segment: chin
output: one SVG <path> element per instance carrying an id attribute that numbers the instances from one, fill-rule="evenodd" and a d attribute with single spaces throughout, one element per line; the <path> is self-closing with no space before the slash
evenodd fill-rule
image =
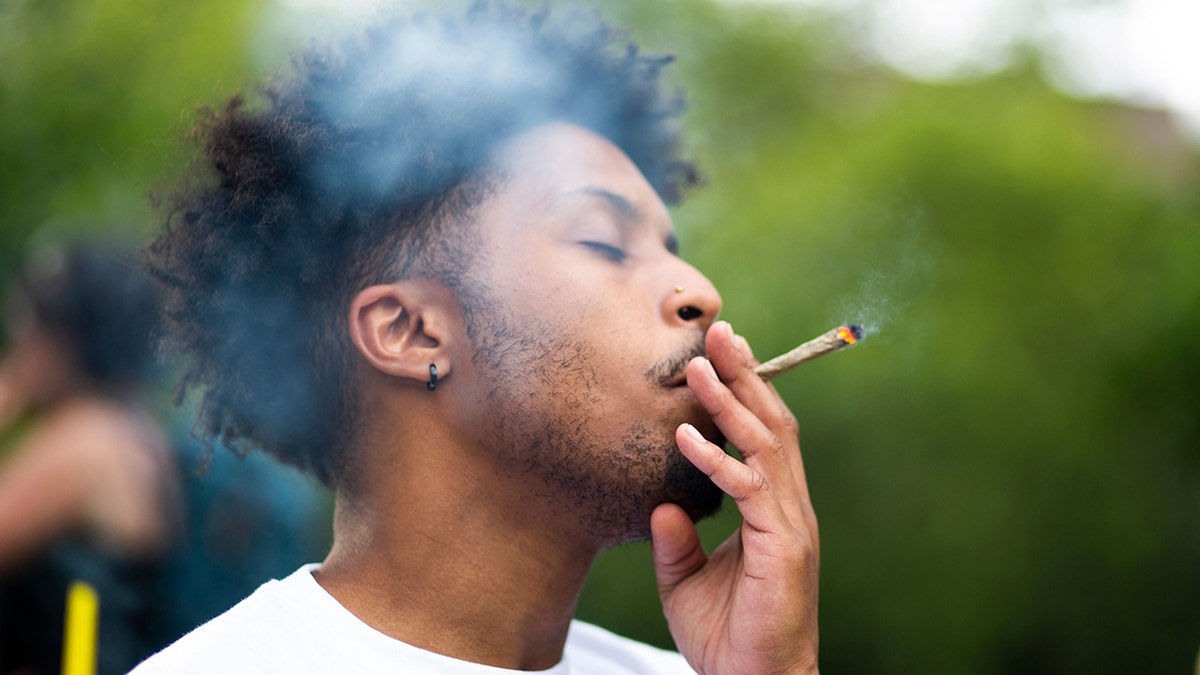
<path id="1" fill-rule="evenodd" d="M 636 486 L 624 485 L 625 497 L 603 501 L 604 506 L 591 522 L 594 533 L 607 532 L 602 537 L 610 545 L 642 540 L 651 538 L 650 517 L 656 507 L 665 503 L 672 503 L 681 507 L 695 523 L 718 512 L 724 500 L 724 493 L 702 472 L 689 462 L 671 442 L 670 446 L 658 447 L 656 453 L 660 460 L 655 471 L 644 473 Z"/>
<path id="2" fill-rule="evenodd" d="M 723 502 L 724 493 L 702 472 L 696 468 L 681 455 L 678 455 L 679 461 L 668 464 L 666 479 L 667 498 L 662 501 L 678 504 L 687 513 L 694 523 L 718 513 Z"/>

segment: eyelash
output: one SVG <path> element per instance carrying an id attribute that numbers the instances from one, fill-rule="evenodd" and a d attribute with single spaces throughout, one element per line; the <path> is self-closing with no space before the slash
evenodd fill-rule
<path id="1" fill-rule="evenodd" d="M 599 242 L 582 242 L 584 246 L 588 247 L 598 252 L 614 262 L 623 262 L 628 257 L 625 251 L 618 247 Z"/>

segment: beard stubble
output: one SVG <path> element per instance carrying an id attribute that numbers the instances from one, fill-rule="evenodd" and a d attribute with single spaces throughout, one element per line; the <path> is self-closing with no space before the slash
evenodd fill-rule
<path id="1" fill-rule="evenodd" d="M 531 496 L 543 496 L 551 507 L 578 515 L 579 528 L 607 545 L 648 538 L 651 511 L 662 503 L 678 503 L 695 522 L 718 511 L 724 494 L 683 456 L 675 443 L 674 430 L 680 422 L 708 419 L 697 403 L 677 419 L 634 418 L 607 429 L 598 428 L 607 408 L 616 405 L 612 393 L 604 391 L 605 378 L 595 370 L 595 349 L 565 336 L 554 327 L 527 320 L 516 322 L 510 312 L 496 311 L 492 302 L 486 318 L 467 312 L 470 335 L 477 347 L 473 365 L 493 384 L 483 398 L 481 424 L 503 470 L 528 481 Z M 646 374 L 646 388 L 652 392 L 703 348 L 692 344 L 655 364 Z"/>

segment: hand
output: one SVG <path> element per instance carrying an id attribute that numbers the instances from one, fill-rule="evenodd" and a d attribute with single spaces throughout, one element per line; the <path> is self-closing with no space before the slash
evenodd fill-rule
<path id="1" fill-rule="evenodd" d="M 676 439 L 682 453 L 735 501 L 743 519 L 742 526 L 709 556 L 704 551 L 693 524 L 680 506 L 663 503 L 652 513 L 651 526 L 656 575 L 666 617 L 677 647 L 699 673 L 738 675 L 817 673 L 819 544 L 816 519 L 809 498 L 795 419 L 774 388 L 753 373 L 756 363 L 744 339 L 735 336 L 728 323 L 718 322 L 710 328 L 705 339 L 709 359 L 696 358 L 688 365 L 687 382 L 720 431 L 745 459 L 742 463 L 705 439 L 688 423 L 677 428 Z"/>

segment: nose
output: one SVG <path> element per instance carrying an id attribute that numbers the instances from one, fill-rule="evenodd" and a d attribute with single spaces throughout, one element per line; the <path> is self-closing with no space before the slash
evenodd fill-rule
<path id="1" fill-rule="evenodd" d="M 681 326 L 696 325 L 705 331 L 716 319 L 722 307 L 721 296 L 709 279 L 695 268 L 683 262 L 676 276 L 665 278 L 663 309 L 664 318 L 669 325 Z"/>

